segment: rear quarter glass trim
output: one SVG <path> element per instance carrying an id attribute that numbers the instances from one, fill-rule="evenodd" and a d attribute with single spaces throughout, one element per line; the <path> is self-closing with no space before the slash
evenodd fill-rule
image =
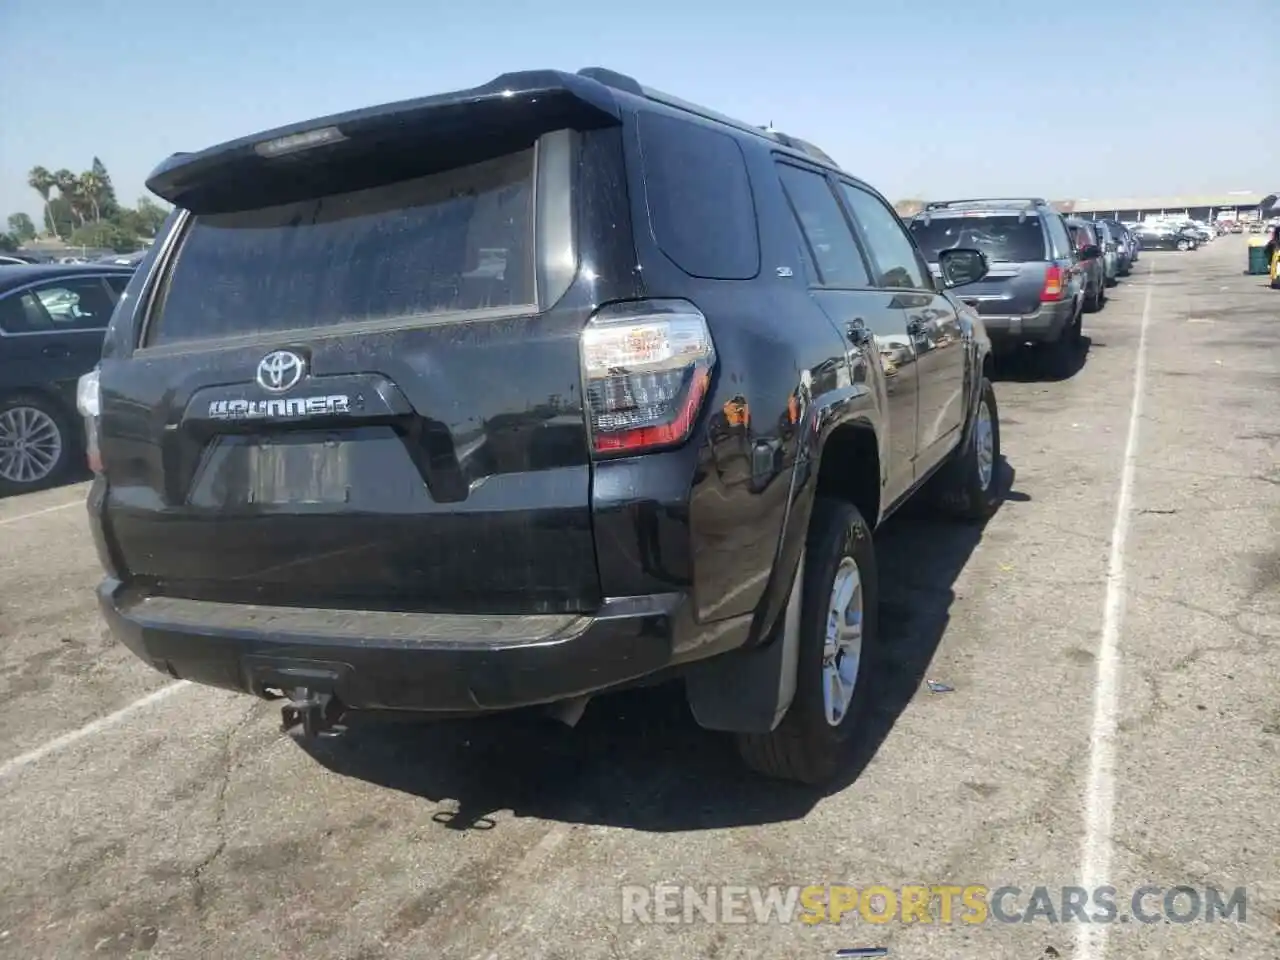
<path id="1" fill-rule="evenodd" d="M 184 210 L 172 229 L 167 248 L 158 255 L 148 291 L 139 300 L 138 311 L 141 318 L 136 350 L 149 355 L 198 352 L 303 337 L 314 340 L 364 333 L 453 323 L 532 316 L 552 306 L 571 286 L 578 272 L 577 246 L 573 218 L 573 168 L 579 149 L 579 135 L 572 130 L 557 130 L 539 137 L 530 148 L 496 157 L 486 163 L 495 165 L 528 152 L 532 158 L 528 176 L 530 221 L 522 234 L 527 238 L 525 259 L 520 268 L 528 271 L 533 302 L 417 313 L 313 325 L 294 325 L 223 335 L 157 340 L 170 290 L 197 217 Z"/>

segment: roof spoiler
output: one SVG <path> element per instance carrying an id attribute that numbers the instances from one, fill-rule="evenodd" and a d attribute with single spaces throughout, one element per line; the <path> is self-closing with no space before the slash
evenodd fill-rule
<path id="1" fill-rule="evenodd" d="M 334 168 L 364 171 L 361 176 L 346 175 L 338 189 L 349 190 L 423 173 L 423 156 L 439 155 L 442 144 L 450 144 L 449 157 L 458 162 L 453 150 L 464 142 L 478 154 L 486 146 L 534 141 L 540 134 L 561 128 L 590 129 L 619 123 L 621 114 L 616 96 L 608 86 L 588 76 L 546 70 L 503 74 L 487 84 L 469 89 L 375 106 L 276 128 L 192 153 L 175 153 L 157 167 L 146 180 L 147 189 L 178 207 L 202 213 L 288 202 L 330 187 Z M 376 163 L 359 163 L 376 155 Z"/>

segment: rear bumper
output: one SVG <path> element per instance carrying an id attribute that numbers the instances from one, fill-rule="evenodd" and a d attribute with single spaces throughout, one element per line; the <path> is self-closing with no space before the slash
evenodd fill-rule
<path id="1" fill-rule="evenodd" d="M 1074 301 L 1063 301 L 1058 303 L 1043 304 L 1040 309 L 1031 314 L 1013 316 L 1001 315 L 983 315 L 982 319 L 994 348 L 1004 351 L 1026 344 L 1056 341 L 1074 314 Z"/>
<path id="2" fill-rule="evenodd" d="M 608 601 L 596 615 L 476 616 L 438 615 L 253 606 L 138 595 L 110 577 L 97 589 L 100 607 L 114 635 L 151 667 L 180 679 L 264 697 L 269 688 L 303 687 L 332 695 L 347 708 L 472 714 L 546 703 L 616 687 L 662 670 L 681 659 L 679 637 L 687 605 L 682 594 L 663 594 Z"/>

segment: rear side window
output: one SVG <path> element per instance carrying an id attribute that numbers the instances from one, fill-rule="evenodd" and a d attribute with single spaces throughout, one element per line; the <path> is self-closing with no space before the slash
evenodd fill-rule
<path id="1" fill-rule="evenodd" d="M 1087 224 L 1079 223 L 1069 225 L 1075 245 L 1077 250 L 1081 250 L 1086 246 L 1096 243 L 1096 238 L 1091 228 Z"/>
<path id="2" fill-rule="evenodd" d="M 872 286 L 866 265 L 849 225 L 825 176 L 785 164 L 778 164 L 779 175 L 799 225 L 803 244 L 801 252 L 811 284 L 839 288 L 858 288 Z"/>
<path id="3" fill-rule="evenodd" d="M 427 317 L 434 314 L 531 305 L 535 302 L 533 188 L 533 149 L 506 157 L 398 183 L 255 210 L 195 217 L 168 275 L 147 338 L 150 345 L 343 324 Z"/>
<path id="4" fill-rule="evenodd" d="M 737 142 L 727 134 L 690 122 L 654 113 L 641 113 L 638 121 L 649 220 L 653 238 L 663 253 L 688 275 L 708 279 L 742 280 L 754 278 L 759 272 L 760 255 L 756 214 L 745 160 Z"/>
<path id="5" fill-rule="evenodd" d="M 56 330 L 93 330 L 105 328 L 108 324 L 115 306 L 115 302 L 109 290 L 100 278 L 70 278 L 66 280 L 48 283 L 34 289 L 34 293 Z"/>
<path id="6" fill-rule="evenodd" d="M 1045 222 L 1047 227 L 1052 248 L 1052 259 L 1070 259 L 1072 252 L 1072 240 L 1062 219 L 1056 215 L 1045 216 Z"/>
<path id="7" fill-rule="evenodd" d="M 0 298 L 0 331 L 7 334 L 49 332 L 53 330 L 52 322 L 41 306 L 33 293 L 27 292 L 18 294 L 11 294 Z"/>
<path id="8" fill-rule="evenodd" d="M 1071 236 L 1073 249 L 1078 252 L 1083 250 L 1090 242 L 1086 231 L 1084 227 L 1077 224 L 1069 224 L 1068 229 Z"/>
<path id="9" fill-rule="evenodd" d="M 931 262 L 937 262 L 940 251 L 958 247 L 979 249 L 992 261 L 1022 262 L 1046 260 L 1046 246 L 1039 216 L 979 216 L 917 218 L 911 222 L 911 231 L 925 258 Z"/>

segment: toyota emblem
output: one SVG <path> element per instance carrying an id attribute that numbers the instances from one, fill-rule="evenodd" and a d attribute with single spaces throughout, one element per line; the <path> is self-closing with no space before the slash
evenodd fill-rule
<path id="1" fill-rule="evenodd" d="M 305 360 L 293 351 L 279 350 L 268 354 L 259 362 L 257 370 L 257 382 L 266 390 L 277 393 L 289 390 L 301 380 L 305 371 Z"/>

